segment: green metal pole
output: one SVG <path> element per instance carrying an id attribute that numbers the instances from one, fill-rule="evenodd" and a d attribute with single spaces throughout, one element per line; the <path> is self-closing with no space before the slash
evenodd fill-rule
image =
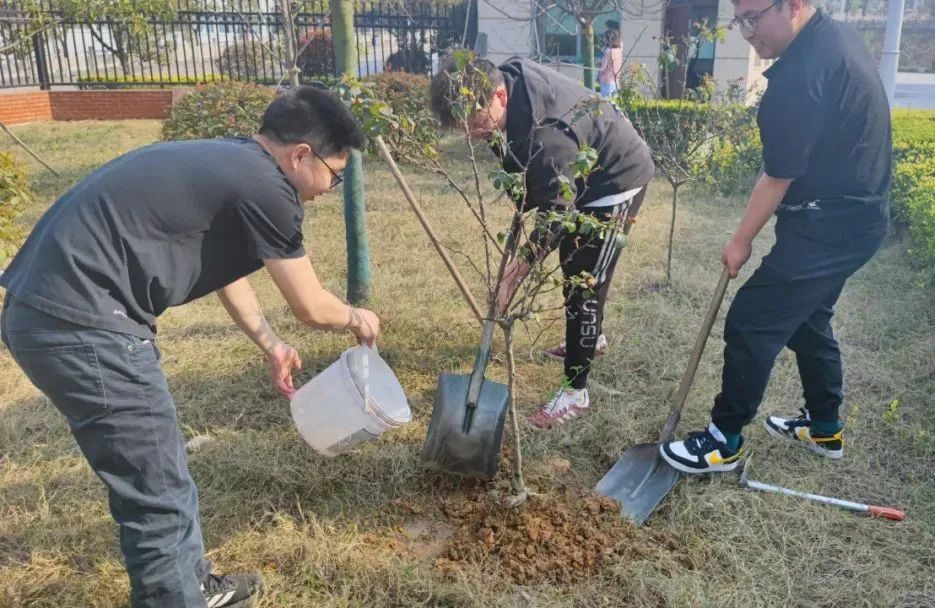
<path id="1" fill-rule="evenodd" d="M 584 69 L 584 86 L 590 91 L 594 91 L 595 73 L 594 33 L 593 22 L 589 22 L 583 25 L 582 58 L 582 62 Z"/>
<path id="2" fill-rule="evenodd" d="M 364 303 L 371 297 L 371 271 L 369 245 L 366 224 L 366 213 L 363 180 L 362 157 L 360 151 L 352 151 L 344 175 L 344 213 L 346 232 L 347 256 L 347 300 L 356 306 Z M 330 0 L 330 9 L 332 25 L 332 39 L 334 44 L 337 73 L 357 77 L 357 56 L 354 32 L 354 8 L 352 0 Z"/>

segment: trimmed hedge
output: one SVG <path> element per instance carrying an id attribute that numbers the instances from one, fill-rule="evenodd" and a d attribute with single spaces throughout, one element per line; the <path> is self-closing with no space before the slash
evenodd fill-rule
<path id="1" fill-rule="evenodd" d="M 30 189 L 26 172 L 15 162 L 13 157 L 8 153 L 0 152 L 0 268 L 4 267 L 16 252 L 24 237 L 24 230 L 15 223 L 16 218 L 23 212 L 27 204 L 32 200 L 33 196 Z"/>
<path id="2" fill-rule="evenodd" d="M 928 267 L 935 277 L 935 111 L 917 110 L 895 110 L 893 118 L 893 134 L 894 164 L 892 198 L 893 214 L 895 221 L 906 226 L 913 242 L 909 253 L 918 261 Z"/>
<path id="3" fill-rule="evenodd" d="M 172 106 L 170 116 L 163 123 L 162 134 L 163 140 L 179 140 L 222 137 L 250 136 L 258 132 L 264 111 L 276 94 L 275 89 L 255 84 L 235 81 L 226 81 L 200 86 L 185 96 Z"/>
<path id="4" fill-rule="evenodd" d="M 178 75 L 170 77 L 152 76 L 93 76 L 79 77 L 77 86 L 79 90 L 96 90 L 129 89 L 138 87 L 159 88 L 192 87 L 201 82 L 210 82 L 221 81 L 225 77 L 215 74 L 206 74 L 195 80 Z"/>

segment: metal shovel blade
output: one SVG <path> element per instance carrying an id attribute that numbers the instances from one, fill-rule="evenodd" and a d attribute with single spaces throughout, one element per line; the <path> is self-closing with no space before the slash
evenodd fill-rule
<path id="1" fill-rule="evenodd" d="M 442 373 L 440 377 L 427 436 L 423 445 L 422 460 L 428 469 L 447 471 L 484 479 L 492 479 L 496 474 L 506 413 L 508 409 L 508 389 L 506 385 L 484 379 L 475 408 L 465 408 L 471 376 L 467 375 Z M 466 433 L 464 429 L 465 419 L 468 415 L 473 417 Z"/>
<path id="2" fill-rule="evenodd" d="M 598 483 L 595 489 L 597 493 L 615 500 L 621 504 L 621 514 L 632 520 L 636 526 L 642 525 L 677 482 L 680 476 L 679 472 L 667 464 L 659 455 L 659 443 L 644 443 L 635 446 L 625 452 Z"/>

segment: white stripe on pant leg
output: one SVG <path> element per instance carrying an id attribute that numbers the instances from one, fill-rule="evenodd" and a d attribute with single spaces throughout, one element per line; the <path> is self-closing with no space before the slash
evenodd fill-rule
<path id="1" fill-rule="evenodd" d="M 609 266 L 613 259 L 616 252 L 616 237 L 621 228 L 620 222 L 618 219 L 613 228 L 606 238 L 605 243 L 606 252 L 597 267 L 595 277 L 598 284 L 603 283 L 603 278 Z"/>
<path id="2" fill-rule="evenodd" d="M 618 227 L 616 222 L 614 226 L 611 230 L 611 234 L 607 235 L 605 239 L 595 265 L 593 275 L 597 278 L 601 267 L 608 256 L 609 244 L 613 239 L 609 238 Z"/>

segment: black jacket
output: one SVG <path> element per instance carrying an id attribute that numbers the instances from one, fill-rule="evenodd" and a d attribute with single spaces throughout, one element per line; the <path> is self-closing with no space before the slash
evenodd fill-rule
<path id="1" fill-rule="evenodd" d="M 526 169 L 526 194 L 523 210 L 546 210 L 574 206 L 578 207 L 606 196 L 621 193 L 647 184 L 653 176 L 654 168 L 649 149 L 627 118 L 615 107 L 605 101 L 600 101 L 599 112 L 585 110 L 594 94 L 570 78 L 528 59 L 512 58 L 498 67 L 504 76 L 508 96 L 506 134 L 509 151 L 501 151 L 504 170 L 516 173 Z M 583 143 L 598 151 L 596 167 L 588 178 L 575 180 L 572 165 Z M 562 196 L 558 177 L 562 173 L 573 183 L 573 201 L 568 201 Z"/>

